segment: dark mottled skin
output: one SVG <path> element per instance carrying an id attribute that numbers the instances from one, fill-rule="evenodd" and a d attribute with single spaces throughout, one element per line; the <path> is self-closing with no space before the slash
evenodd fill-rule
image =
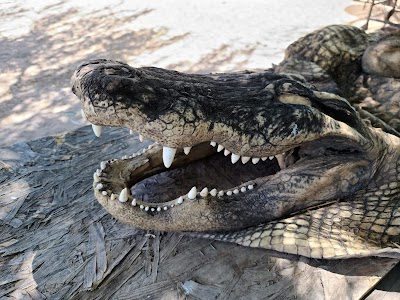
<path id="1" fill-rule="evenodd" d="M 341 25 L 332 25 L 310 33 L 287 47 L 285 54 L 285 60 L 274 69 L 276 74 L 301 74 L 319 90 L 336 93 L 343 96 L 353 104 L 362 107 L 387 123 L 396 130 L 400 132 L 400 73 L 400 31 L 397 30 L 391 33 L 385 33 L 380 31 L 368 34 L 356 27 Z"/>
<path id="2" fill-rule="evenodd" d="M 195 75 L 155 68 L 133 68 L 126 64 L 107 60 L 96 60 L 80 65 L 72 78 L 73 92 L 80 98 L 86 118 L 95 125 L 127 127 L 165 146 L 179 148 L 193 146 L 192 154 L 185 156 L 179 152 L 171 168 L 178 168 L 209 156 L 209 141 L 215 141 L 237 155 L 259 158 L 284 153 L 288 167 L 278 172 L 250 180 L 254 188 L 238 194 L 206 197 L 198 201 L 185 200 L 182 204 L 167 210 L 156 210 L 158 204 L 152 204 L 153 211 L 145 211 L 137 206 L 110 199 L 109 191 L 118 195 L 124 187 L 130 188 L 134 184 L 154 174 L 166 171 L 161 165 L 161 145 L 134 158 L 109 162 L 101 175 L 103 186 L 95 189 L 95 194 L 100 203 L 118 219 L 134 226 L 148 229 L 197 232 L 225 231 L 201 235 L 254 247 L 260 247 L 318 258 L 333 258 L 370 255 L 396 256 L 400 233 L 400 135 L 376 116 L 358 111 L 345 99 L 336 94 L 345 95 L 352 99 L 357 95 L 353 87 L 361 76 L 369 76 L 370 86 L 375 88 L 374 75 L 366 75 L 361 66 L 361 58 L 369 44 L 377 40 L 358 29 L 347 26 L 331 26 L 310 34 L 288 47 L 285 59 L 275 70 L 275 74 L 270 72 Z M 210 185 L 218 181 L 210 178 Z M 319 204 L 324 206 L 306 209 Z M 374 128 L 371 124 L 386 130 Z"/>

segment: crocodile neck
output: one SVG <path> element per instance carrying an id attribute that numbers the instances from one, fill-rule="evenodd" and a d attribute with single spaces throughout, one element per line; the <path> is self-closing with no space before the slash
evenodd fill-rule
<path id="1" fill-rule="evenodd" d="M 400 179 L 400 138 L 391 134 L 385 133 L 380 129 L 375 129 L 375 128 L 371 130 L 373 135 L 379 138 L 373 140 L 379 140 L 380 146 L 375 147 L 377 152 L 375 162 L 375 173 L 370 182 L 367 189 L 379 189 L 383 190 L 387 189 L 387 186 L 391 184 L 392 186 L 397 185 L 397 183 Z"/>

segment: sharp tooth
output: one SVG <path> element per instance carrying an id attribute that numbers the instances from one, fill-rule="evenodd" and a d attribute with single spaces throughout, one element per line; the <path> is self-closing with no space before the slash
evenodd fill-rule
<path id="1" fill-rule="evenodd" d="M 97 168 L 96 173 L 99 177 L 101 175 L 101 171 L 102 170 L 98 169 Z"/>
<path id="2" fill-rule="evenodd" d="M 269 160 L 273 160 L 274 158 L 274 156 L 269 156 Z"/>
<path id="3" fill-rule="evenodd" d="M 244 187 L 241 187 L 240 191 L 243 192 L 247 191 L 246 190 L 246 187 L 242 186 Z"/>
<path id="4" fill-rule="evenodd" d="M 218 144 L 214 141 L 211 141 L 210 144 L 210 145 L 214 147 Z"/>
<path id="5" fill-rule="evenodd" d="M 281 169 L 285 169 L 286 167 L 283 155 L 281 154 L 279 154 L 275 156 Z"/>
<path id="6" fill-rule="evenodd" d="M 251 190 L 255 187 L 253 185 L 249 185 L 246 187 L 250 190 Z"/>
<path id="7" fill-rule="evenodd" d="M 112 193 L 110 197 L 111 201 L 114 201 L 116 199 L 116 195 Z"/>
<path id="8" fill-rule="evenodd" d="M 225 193 L 229 196 L 233 195 L 232 194 L 232 191 L 228 191 Z"/>
<path id="9" fill-rule="evenodd" d="M 220 145 L 218 145 L 217 150 L 217 152 L 221 152 L 224 148 L 224 146 Z"/>
<path id="10" fill-rule="evenodd" d="M 137 204 L 136 200 L 137 201 L 135 198 L 134 198 L 131 203 L 132 206 L 136 206 Z"/>
<path id="11" fill-rule="evenodd" d="M 252 162 L 253 164 L 257 164 L 260 160 L 260 158 L 252 158 Z"/>
<path id="12" fill-rule="evenodd" d="M 265 161 L 269 158 L 267 157 L 262 157 L 261 160 L 263 161 Z"/>
<path id="13" fill-rule="evenodd" d="M 151 208 L 151 211 L 154 212 L 155 210 L 155 208 Z"/>
<path id="14" fill-rule="evenodd" d="M 97 125 L 92 124 L 92 128 L 94 133 L 97 137 L 100 137 L 102 133 L 102 127 Z"/>
<path id="15" fill-rule="evenodd" d="M 84 113 L 83 109 L 81 109 L 81 113 L 83 118 L 86 119 L 85 113 Z"/>
<path id="16" fill-rule="evenodd" d="M 134 131 L 130 129 L 129 133 L 132 134 L 134 134 Z"/>
<path id="17" fill-rule="evenodd" d="M 102 195 L 106 196 L 107 195 L 107 191 L 102 191 Z"/>
<path id="18" fill-rule="evenodd" d="M 157 207 L 157 210 L 158 212 L 161 211 L 161 207 Z"/>
<path id="19" fill-rule="evenodd" d="M 218 192 L 218 196 L 223 196 L 225 192 L 222 190 Z"/>
<path id="20" fill-rule="evenodd" d="M 176 200 L 176 204 L 182 204 L 183 202 L 183 197 L 181 196 Z"/>
<path id="21" fill-rule="evenodd" d="M 211 196 L 216 196 L 217 195 L 217 191 L 215 188 L 211 190 L 210 193 Z"/>
<path id="22" fill-rule="evenodd" d="M 98 176 L 96 172 L 93 174 L 93 178 L 95 182 L 99 182 L 100 181 L 100 177 Z"/>
<path id="23" fill-rule="evenodd" d="M 194 186 L 189 192 L 187 196 L 188 196 L 188 198 L 192 200 L 196 198 L 197 190 L 198 189 Z"/>
<path id="24" fill-rule="evenodd" d="M 140 205 L 139 208 L 143 210 L 144 209 L 144 205 Z"/>
<path id="25" fill-rule="evenodd" d="M 149 209 L 149 207 L 147 206 L 143 209 L 146 211 L 150 210 Z"/>
<path id="26" fill-rule="evenodd" d="M 225 149 L 224 152 L 224 156 L 228 156 L 231 152 L 229 150 Z"/>
<path id="27" fill-rule="evenodd" d="M 143 142 L 144 138 L 140 133 L 139 135 L 139 141 L 142 142 Z"/>
<path id="28" fill-rule="evenodd" d="M 175 148 L 167 147 L 163 147 L 163 162 L 165 167 L 168 168 L 170 167 L 172 163 L 177 149 Z"/>
<path id="29" fill-rule="evenodd" d="M 97 191 L 98 190 L 101 190 L 103 188 L 103 184 L 102 183 L 98 183 L 96 186 Z"/>
<path id="30" fill-rule="evenodd" d="M 208 195 L 208 188 L 206 187 L 202 189 L 200 193 L 200 196 L 205 197 Z"/>
<path id="31" fill-rule="evenodd" d="M 239 190 L 238 189 L 234 189 L 233 193 L 236 194 L 240 193 L 239 192 Z"/>
<path id="32" fill-rule="evenodd" d="M 184 147 L 183 149 L 185 154 L 188 155 L 189 154 L 192 147 Z"/>
<path id="33" fill-rule="evenodd" d="M 233 164 L 235 164 L 240 158 L 240 156 L 236 154 L 232 153 L 231 158 L 232 165 Z"/>
<path id="34" fill-rule="evenodd" d="M 119 196 L 119 201 L 122 202 L 126 202 L 128 199 L 128 192 L 127 188 L 124 188 L 121 192 Z"/>
<path id="35" fill-rule="evenodd" d="M 241 159 L 242 163 L 245 164 L 250 160 L 250 157 L 244 156 L 242 156 Z"/>
<path id="36" fill-rule="evenodd" d="M 169 207 L 165 206 L 164 205 L 163 210 L 167 210 L 168 208 Z"/>
<path id="37" fill-rule="evenodd" d="M 106 168 L 106 161 L 105 163 L 104 161 L 100 163 L 100 167 L 102 171 L 103 170 Z"/>

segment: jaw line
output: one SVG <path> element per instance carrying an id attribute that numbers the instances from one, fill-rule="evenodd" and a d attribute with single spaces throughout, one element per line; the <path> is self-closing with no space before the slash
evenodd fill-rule
<path id="1" fill-rule="evenodd" d="M 229 190 L 230 194 L 227 194 L 228 190 L 221 194 L 217 191 L 216 195 L 201 196 L 197 190 L 196 199 L 189 199 L 187 194 L 172 200 L 163 203 L 139 201 L 131 195 L 130 189 L 135 183 L 153 175 L 169 170 L 164 167 L 161 158 L 162 146 L 156 143 L 130 157 L 100 163 L 101 167 L 94 175 L 94 185 L 95 195 L 99 202 L 114 216 L 121 221 L 139 228 L 166 231 L 221 231 L 241 229 L 276 219 L 295 211 L 289 208 L 290 204 L 295 207 L 296 199 L 285 202 L 283 198 L 274 202 L 273 199 L 266 202 L 253 203 L 255 199 L 259 199 L 261 194 L 269 195 L 276 192 L 276 182 L 284 183 L 295 173 L 299 166 L 279 171 L 275 174 L 257 178 Z M 187 156 L 182 151 L 178 151 L 171 167 L 173 169 L 215 153 L 215 148 L 210 147 L 208 143 L 202 143 L 192 148 L 191 155 Z M 226 224 L 219 219 L 221 212 L 227 219 L 232 220 L 234 224 Z M 343 167 L 339 166 L 339 169 L 357 167 L 358 161 Z M 302 163 L 300 159 L 300 168 L 307 169 L 309 162 Z M 200 217 L 206 220 L 198 221 L 194 220 Z M 307 204 L 321 204 L 315 201 Z M 124 189 L 126 196 L 121 199 Z M 284 213 L 279 212 L 285 209 Z"/>
<path id="2" fill-rule="evenodd" d="M 113 159 L 105 162 L 101 162 L 100 167 L 94 174 L 94 179 L 93 186 L 98 195 L 121 200 L 121 202 L 133 202 L 134 206 L 145 209 L 145 211 L 156 211 L 166 210 L 171 207 L 182 204 L 184 200 L 193 200 L 188 198 L 188 194 L 182 195 L 175 199 L 165 202 L 155 202 L 141 201 L 133 197 L 130 190 L 135 184 L 149 177 L 184 166 L 217 153 L 213 147 L 210 147 L 209 143 L 205 142 L 192 147 L 190 154 L 185 156 L 184 151 L 180 150 L 176 154 L 171 167 L 167 168 L 163 165 L 162 158 L 162 146 L 157 143 L 152 144 L 131 156 L 124 156 L 120 159 Z M 234 190 L 238 190 L 242 193 L 249 189 L 250 185 L 250 190 L 254 188 L 254 180 L 249 181 L 238 185 L 232 188 L 224 190 L 220 189 L 211 190 L 205 196 L 197 193 L 196 198 L 205 198 L 208 196 L 217 196 L 237 194 Z M 127 197 L 120 198 L 120 194 L 125 188 L 127 192 Z M 196 201 L 191 201 L 191 203 L 196 203 Z"/>
<path id="3" fill-rule="evenodd" d="M 207 196 L 201 195 L 198 190 L 195 198 L 190 200 L 188 194 L 163 203 L 145 202 L 134 198 L 131 194 L 130 188 L 136 183 L 148 177 L 168 170 L 177 168 L 194 161 L 207 157 L 216 153 L 216 149 L 212 147 L 207 142 L 193 146 L 190 155 L 185 155 L 182 150 L 178 151 L 170 169 L 165 168 L 162 162 L 162 146 L 157 143 L 153 144 L 130 157 L 124 157 L 120 159 L 113 159 L 106 162 L 101 162 L 100 167 L 94 174 L 94 181 L 93 186 L 97 200 L 115 217 L 123 222 L 139 228 L 166 231 L 200 231 L 237 229 L 252 225 L 251 219 L 244 222 L 241 219 L 236 227 L 229 226 L 224 222 L 210 228 L 211 220 L 218 221 L 219 217 L 213 214 L 215 209 L 219 212 L 225 211 L 227 206 L 231 208 L 230 201 L 237 211 L 241 209 L 241 201 L 245 194 L 256 193 L 257 186 L 254 179 L 227 190 L 209 190 Z M 210 221 L 203 221 L 196 225 L 193 220 L 198 215 L 207 217 L 208 213 Z M 233 219 L 237 218 L 235 211 L 229 213 Z M 188 218 L 182 222 L 183 216 Z M 176 223 L 184 224 L 177 227 Z"/>

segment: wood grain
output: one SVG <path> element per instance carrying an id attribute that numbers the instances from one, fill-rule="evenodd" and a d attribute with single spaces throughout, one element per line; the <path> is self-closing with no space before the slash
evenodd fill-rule
<path id="1" fill-rule="evenodd" d="M 0 299 L 295 299 L 358 299 L 372 287 L 396 264 L 397 260 L 377 258 L 338 260 L 314 260 L 208 240 L 194 239 L 175 233 L 145 232 L 120 223 L 111 217 L 95 200 L 92 190 L 92 174 L 99 166 L 99 161 L 132 153 L 149 144 L 149 141 L 140 144 L 135 136 L 122 129 L 105 129 L 102 138 L 95 138 L 90 127 L 83 127 L 73 132 L 49 137 L 0 149 Z"/>

